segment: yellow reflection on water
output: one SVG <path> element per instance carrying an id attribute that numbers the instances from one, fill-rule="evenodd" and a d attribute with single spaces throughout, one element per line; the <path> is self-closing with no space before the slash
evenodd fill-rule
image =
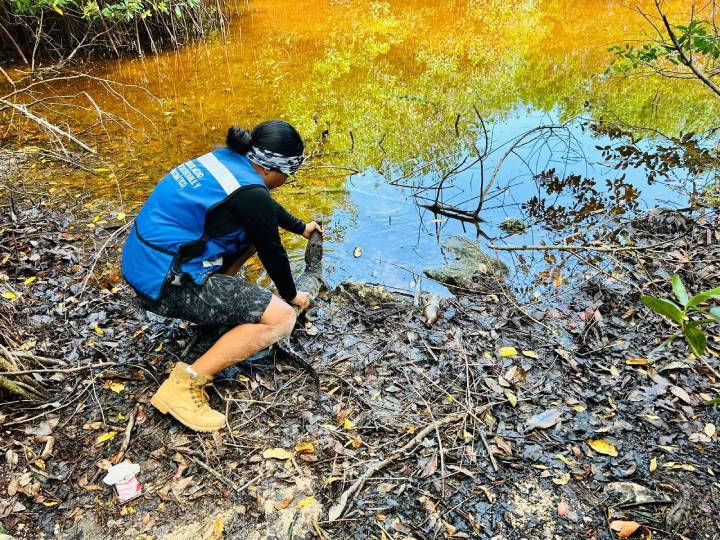
<path id="1" fill-rule="evenodd" d="M 669 133 L 706 127 L 718 110 L 713 96 L 697 82 L 647 78 L 608 79 L 602 75 L 610 59 L 607 48 L 618 41 L 641 38 L 648 26 L 630 3 L 618 0 L 470 0 L 369 2 L 364 0 L 257 0 L 240 5 L 240 15 L 232 20 L 229 32 L 172 52 L 146 58 L 98 63 L 93 69 L 94 75 L 145 88 L 125 87 L 126 102 L 107 93 L 99 84 L 87 83 L 64 90 L 87 90 L 104 110 L 130 120 L 135 129 L 108 123 L 93 141 L 107 159 L 113 175 L 101 169 L 92 176 L 79 171 L 64 181 L 113 197 L 118 183 L 125 199 L 139 203 L 159 178 L 175 165 L 223 142 L 228 125 L 238 124 L 248 128 L 267 118 L 284 118 L 298 127 L 320 163 L 363 169 L 404 169 L 416 159 L 429 160 L 456 153 L 478 137 L 475 108 L 485 118 L 500 118 L 521 104 L 556 113 L 562 119 L 581 114 L 598 118 L 619 119 L 631 125 L 653 127 Z M 318 168 L 306 173 L 297 187 L 287 188 L 282 196 L 296 214 L 331 213 L 343 201 L 344 172 Z M 92 121 L 71 110 L 74 122 Z M 29 129 L 28 141 L 36 135 Z"/>

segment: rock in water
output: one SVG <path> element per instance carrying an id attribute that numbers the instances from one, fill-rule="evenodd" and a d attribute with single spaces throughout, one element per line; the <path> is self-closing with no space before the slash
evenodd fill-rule
<path id="1" fill-rule="evenodd" d="M 502 230 L 508 234 L 516 234 L 524 232 L 527 228 L 526 224 L 522 220 L 515 218 L 507 218 L 500 223 L 498 227 Z"/>
<path id="2" fill-rule="evenodd" d="M 485 253 L 478 242 L 457 236 L 447 238 L 442 247 L 443 252 L 451 258 L 448 264 L 442 267 L 426 269 L 424 273 L 431 278 L 446 284 L 472 289 L 478 288 L 480 282 L 489 277 L 497 279 L 505 279 L 509 272 L 507 266 L 501 261 Z"/>

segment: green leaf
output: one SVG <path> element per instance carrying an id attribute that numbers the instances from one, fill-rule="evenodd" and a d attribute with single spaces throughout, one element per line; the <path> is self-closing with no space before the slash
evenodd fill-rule
<path id="1" fill-rule="evenodd" d="M 717 287 L 698 294 L 692 297 L 688 301 L 687 306 L 696 306 L 711 299 L 720 298 L 720 287 Z"/>
<path id="2" fill-rule="evenodd" d="M 675 322 L 680 325 L 682 325 L 684 319 L 682 310 L 673 302 L 669 300 L 644 295 L 642 298 L 642 302 L 649 308 L 655 312 Z"/>
<path id="3" fill-rule="evenodd" d="M 677 274 L 672 275 L 672 285 L 673 291 L 680 304 L 684 306 L 687 306 L 689 298 L 687 291 L 681 280 L 680 276 Z"/>
<path id="4" fill-rule="evenodd" d="M 693 352 L 698 356 L 702 356 L 705 352 L 707 348 L 707 339 L 705 334 L 698 326 L 692 325 L 686 325 L 683 329 L 683 333 Z"/>
<path id="5" fill-rule="evenodd" d="M 712 398 L 714 399 L 706 400 L 704 403 L 707 405 L 720 405 L 720 398 Z"/>
<path id="6" fill-rule="evenodd" d="M 709 314 L 716 320 L 714 321 L 720 322 L 720 307 L 714 307 L 709 309 Z"/>

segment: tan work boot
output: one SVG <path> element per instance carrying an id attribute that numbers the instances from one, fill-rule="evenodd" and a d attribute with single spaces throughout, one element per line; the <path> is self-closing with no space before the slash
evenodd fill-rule
<path id="1" fill-rule="evenodd" d="M 225 416 L 211 408 L 208 404 L 208 398 L 203 387 L 210 382 L 210 377 L 203 375 L 192 376 L 187 370 L 188 365 L 182 362 L 178 362 L 171 373 L 151 399 L 151 404 L 163 414 L 169 413 L 181 423 L 193 430 L 201 432 L 210 432 L 219 430 L 226 425 Z"/>

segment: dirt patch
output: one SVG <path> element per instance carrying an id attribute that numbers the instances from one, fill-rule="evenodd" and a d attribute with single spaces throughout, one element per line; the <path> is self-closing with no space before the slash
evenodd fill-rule
<path id="1" fill-rule="evenodd" d="M 720 283 L 718 220 L 714 213 L 660 217 L 662 226 L 637 221 L 631 225 L 638 243 L 668 241 L 660 253 L 625 253 L 611 281 L 602 273 L 575 286 L 571 301 L 547 306 L 522 304 L 503 283 L 487 282 L 482 289 L 441 302 L 441 319 L 430 329 L 411 296 L 354 294 L 350 286 L 318 300 L 312 324 L 300 324 L 291 338 L 294 348 L 315 366 L 322 382 L 319 401 L 309 378 L 276 354 L 217 380 L 210 403 L 228 414 L 229 429 L 217 434 L 195 434 L 155 411 L 147 402 L 175 360 L 192 361 L 208 344 L 191 325 L 145 314 L 117 275 L 116 251 L 124 222 L 113 209 L 86 208 L 82 201 L 61 216 L 24 199 L 15 203 L 16 220 L 5 219 L 0 249 L 0 289 L 15 296 L 0 300 L 0 343 L 18 364 L 37 372 L 31 376 L 49 395 L 45 403 L 32 403 L 3 393 L 0 481 L 0 520 L 15 537 L 117 538 L 130 531 L 134 537 L 271 537 L 275 538 L 332 537 L 613 538 L 607 518 L 637 520 L 656 538 L 709 537 L 718 529 L 717 436 L 720 414 L 704 400 L 718 396 L 718 382 L 691 358 L 682 341 L 656 351 L 672 328 L 640 305 L 640 290 L 669 295 L 668 275 L 680 268 L 687 285 L 695 292 Z M 101 480 L 108 465 L 120 458 L 140 464 L 143 496 L 121 506 Z M 656 495 L 654 499 L 628 500 L 606 489 L 612 483 L 633 483 Z M 330 521 L 327 514 L 368 470 L 372 472 L 348 499 L 339 519 Z M 708 327 L 712 348 L 720 341 L 714 328 Z M 640 493 L 625 486 L 620 492 Z"/>

